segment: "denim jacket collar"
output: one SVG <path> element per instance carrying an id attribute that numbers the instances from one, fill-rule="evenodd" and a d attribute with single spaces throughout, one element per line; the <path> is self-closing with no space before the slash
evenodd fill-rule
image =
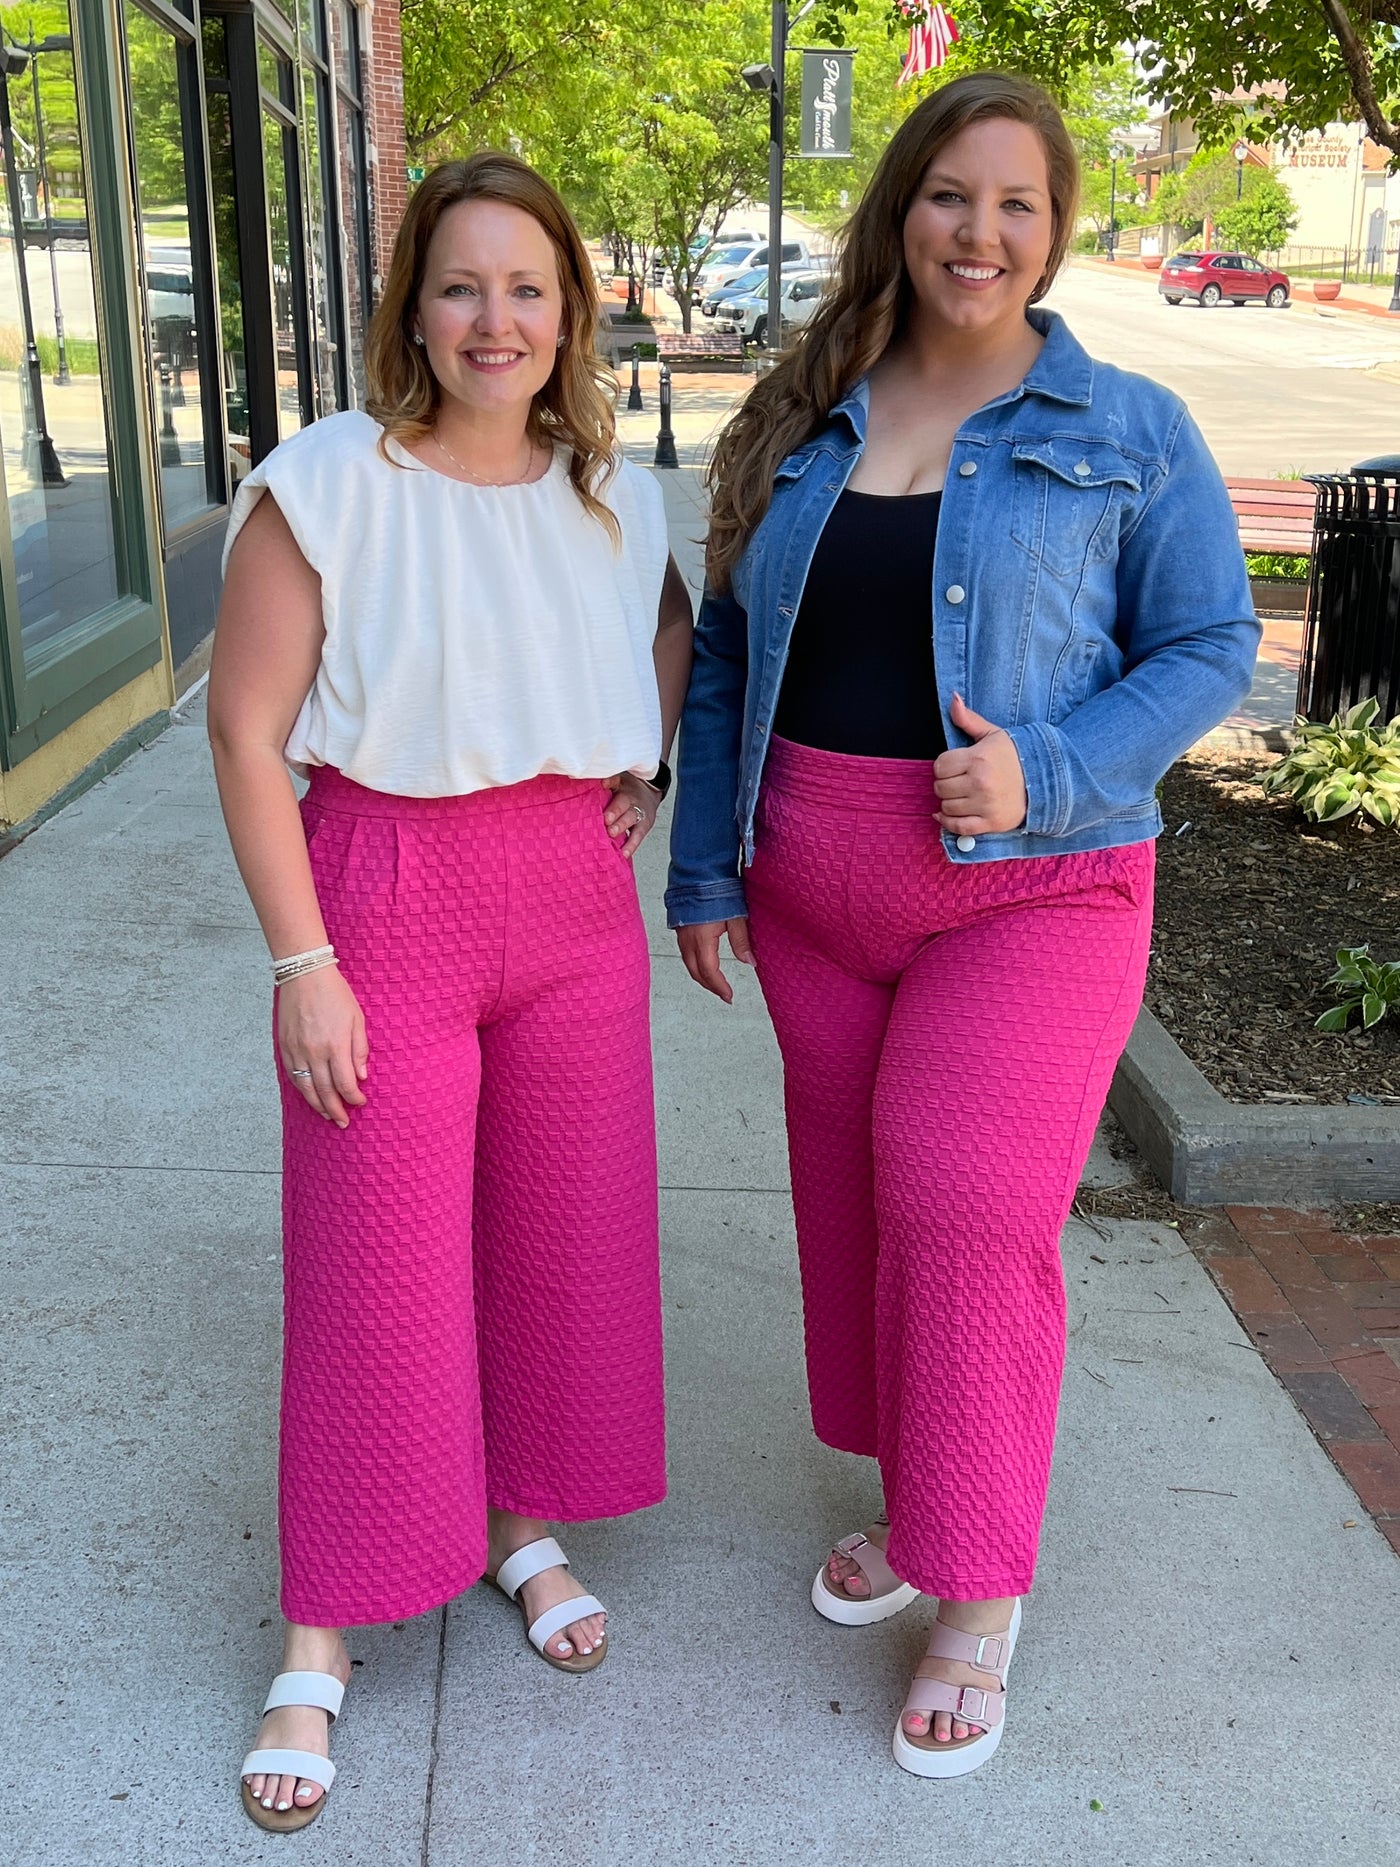
<path id="1" fill-rule="evenodd" d="M 1043 347 L 1023 381 L 987 407 L 991 409 L 1032 394 L 1073 406 L 1088 407 L 1092 402 L 1093 362 L 1059 315 L 1037 306 L 1026 309 L 1027 321 L 1045 337 Z M 846 425 L 856 449 L 864 449 L 869 399 L 868 377 L 861 377 L 831 411 L 830 420 L 833 424 L 839 419 Z"/>

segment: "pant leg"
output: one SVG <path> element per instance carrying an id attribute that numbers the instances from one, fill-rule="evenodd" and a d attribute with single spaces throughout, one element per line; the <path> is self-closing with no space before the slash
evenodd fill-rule
<path id="1" fill-rule="evenodd" d="M 311 811 L 311 862 L 326 923 L 366 1017 L 370 1049 L 367 1101 L 343 1132 L 314 1113 L 283 1081 L 285 1321 L 280 1480 L 283 1611 L 290 1620 L 322 1626 L 391 1621 L 431 1609 L 471 1586 L 485 1564 L 485 1495 L 471 1268 L 471 1213 L 479 1054 L 475 1027 L 480 995 L 474 976 L 498 972 L 492 865 L 476 831 Z M 469 879 L 460 913 L 451 878 L 459 870 Z"/>
<path id="2" fill-rule="evenodd" d="M 986 913 L 924 945 L 903 976 L 890 1020 L 874 1101 L 880 1246 L 877 1303 L 880 1374 L 880 1457 L 891 1524 L 888 1560 L 899 1575 L 927 1593 L 961 1600 L 1021 1595 L 1031 1587 L 1049 1474 L 1065 1341 L 1065 1300 L 1058 1242 L 1115 1068 L 1140 1003 L 1151 932 L 1151 850 L 1143 847 L 1047 862 L 1053 886 L 1043 899 Z"/>
<path id="3" fill-rule="evenodd" d="M 791 1183 L 803 1295 L 807 1374 L 814 1429 L 824 1444 L 872 1457 L 877 1451 L 875 1295 L 877 1244 L 872 1106 L 886 1026 L 894 998 L 893 985 L 858 977 L 813 897 L 842 904 L 844 884 L 839 825 L 789 799 L 769 794 L 764 799 L 763 845 L 748 881 L 749 918 L 756 970 L 781 1052 Z"/>
<path id="4" fill-rule="evenodd" d="M 649 1017 L 649 957 L 633 871 L 606 839 L 601 788 L 556 810 L 522 812 L 512 832 L 511 972 L 504 1015 L 484 1027 L 474 1224 L 477 1317 L 488 1500 L 491 1505 L 550 1520 L 577 1521 L 626 1513 L 660 1502 L 666 1490 L 656 1148 Z"/>

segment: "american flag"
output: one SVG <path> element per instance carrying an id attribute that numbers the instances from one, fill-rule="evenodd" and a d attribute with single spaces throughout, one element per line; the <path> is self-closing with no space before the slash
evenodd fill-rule
<path id="1" fill-rule="evenodd" d="M 953 45 L 960 37 L 958 26 L 948 11 L 934 0 L 933 5 L 902 4 L 901 10 L 910 16 L 911 23 L 909 47 L 904 59 L 899 85 L 919 78 L 944 64 Z"/>

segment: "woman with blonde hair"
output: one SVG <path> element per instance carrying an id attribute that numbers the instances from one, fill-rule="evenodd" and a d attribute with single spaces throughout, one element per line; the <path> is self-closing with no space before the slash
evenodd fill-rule
<path id="1" fill-rule="evenodd" d="M 653 825 L 690 661 L 690 602 L 668 553 L 659 488 L 619 455 L 614 436 L 615 381 L 593 353 L 596 297 L 582 241 L 555 190 L 514 157 L 487 152 L 434 170 L 412 197 L 367 344 L 368 410 L 323 419 L 280 446 L 242 483 L 232 519 L 209 697 L 210 732 L 229 836 L 273 958 L 284 1125 L 285 1336 L 280 1454 L 283 1662 L 240 1782 L 244 1808 L 263 1829 L 297 1829 L 319 1814 L 333 1775 L 326 1739 L 351 1668 L 340 1630 L 431 1611 L 487 1574 L 522 1607 L 530 1641 L 551 1666 L 582 1674 L 607 1656 L 605 1609 L 575 1582 L 546 1524 L 619 1515 L 657 1503 L 665 1489 L 656 1177 L 645 938 L 630 859 Z M 310 775 L 300 812 L 286 766 Z"/>
<path id="2" fill-rule="evenodd" d="M 1022 1597 L 1032 1585 L 1066 1340 L 1059 1235 L 1142 990 L 1150 936 L 1157 779 L 1248 690 L 1258 633 L 1229 499 L 1201 436 L 1174 395 L 1088 357 L 1060 319 L 1040 308 L 1076 228 L 1076 155 L 1054 102 L 1025 81 L 986 71 L 951 81 L 920 103 L 894 136 L 846 233 L 835 287 L 800 340 L 728 422 L 713 462 L 707 585 L 681 739 L 668 912 L 692 977 L 727 1000 L 718 941 L 755 963 L 782 1052 L 813 1423 L 827 1445 L 879 1458 L 886 1516 L 838 1543 L 811 1587 L 817 1610 L 845 1626 L 876 1624 L 926 1594 L 938 1599 L 932 1638 L 893 1735 L 896 1761 L 920 1776 L 961 1776 L 998 1746 Z"/>

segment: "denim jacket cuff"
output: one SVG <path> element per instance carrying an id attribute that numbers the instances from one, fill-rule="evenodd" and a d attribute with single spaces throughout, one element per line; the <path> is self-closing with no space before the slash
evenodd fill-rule
<path id="1" fill-rule="evenodd" d="M 665 895 L 668 928 L 675 930 L 685 926 L 746 918 L 748 913 L 742 880 L 728 878 L 720 882 L 679 885 L 668 889 Z"/>
<path id="2" fill-rule="evenodd" d="M 1038 836 L 1062 835 L 1068 827 L 1071 811 L 1070 779 L 1058 731 L 1047 723 L 1034 721 L 1007 729 L 1021 762 L 1027 793 L 1026 832 Z"/>

